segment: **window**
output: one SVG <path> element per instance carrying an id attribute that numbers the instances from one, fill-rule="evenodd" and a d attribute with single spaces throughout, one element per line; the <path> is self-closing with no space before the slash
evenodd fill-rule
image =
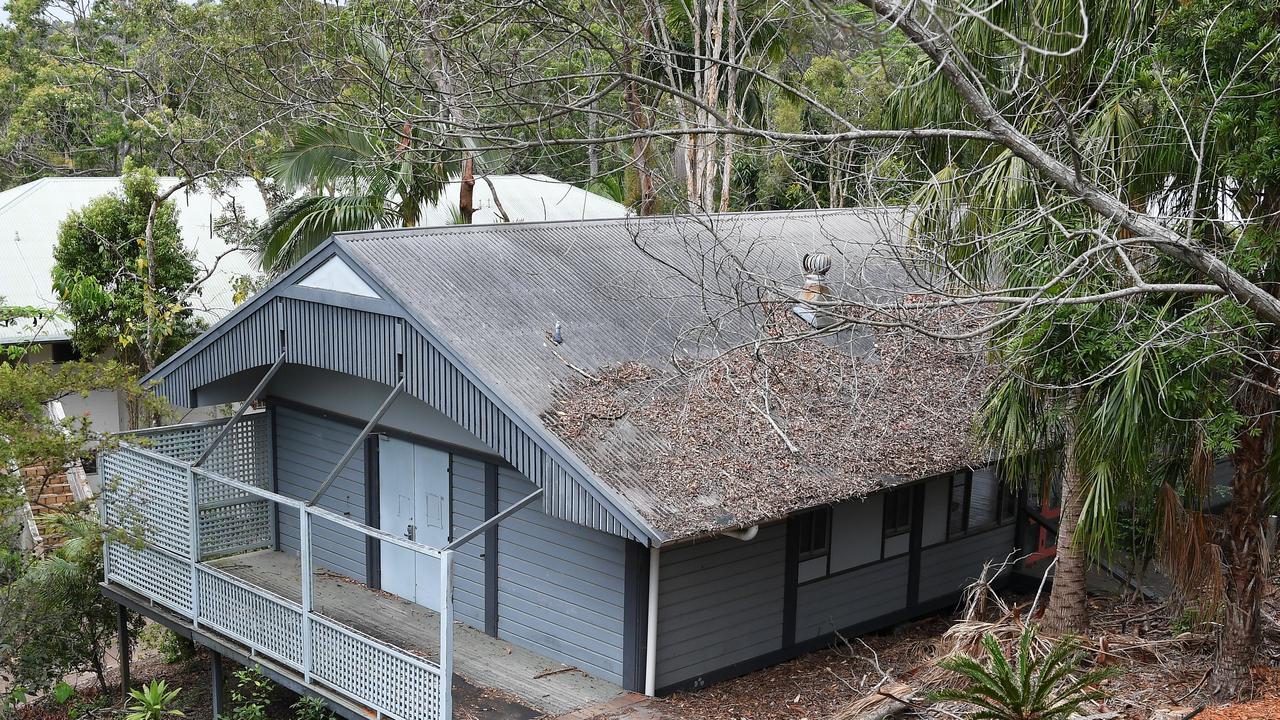
<path id="1" fill-rule="evenodd" d="M 948 537 L 953 538 L 984 531 L 1015 520 L 1016 516 L 1017 496 L 1009 486 L 999 478 L 993 465 L 971 471 L 960 471 L 954 474 L 952 480 L 948 524 Z"/>
<path id="2" fill-rule="evenodd" d="M 797 551 L 798 559 L 797 580 L 802 583 L 828 576 L 830 570 L 829 561 L 832 518 L 832 508 L 822 507 L 795 517 L 794 521 L 797 525 Z"/>
<path id="3" fill-rule="evenodd" d="M 912 488 L 904 488 L 889 492 L 885 496 L 884 505 L 885 511 L 884 516 L 883 535 L 887 538 L 903 534 L 909 533 L 911 529 L 912 503 Z"/>
<path id="4" fill-rule="evenodd" d="M 801 515 L 798 520 L 800 526 L 798 539 L 799 559 L 803 561 L 827 555 L 830 547 L 831 507 L 823 507 Z"/>
<path id="5" fill-rule="evenodd" d="M 54 363 L 66 363 L 82 359 L 79 353 L 70 342 L 56 342 L 51 344 L 51 358 Z"/>
<path id="6" fill-rule="evenodd" d="M 954 473 L 951 482 L 948 516 L 948 537 L 954 537 L 962 535 L 967 532 L 969 523 L 969 512 L 973 475 L 972 471 L 965 470 Z"/>

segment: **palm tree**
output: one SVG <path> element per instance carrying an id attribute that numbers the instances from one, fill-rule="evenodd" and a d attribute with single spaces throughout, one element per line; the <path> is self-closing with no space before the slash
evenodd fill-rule
<path id="1" fill-rule="evenodd" d="M 410 227 L 418 224 L 423 206 L 439 200 L 456 162 L 435 146 L 435 139 L 424 129 L 407 122 L 399 130 L 376 133 L 333 126 L 305 127 L 294 134 L 291 145 L 279 153 L 268 166 L 273 176 L 285 191 L 302 193 L 277 209 L 255 236 L 255 244 L 260 250 L 262 268 L 273 273 L 292 265 L 335 232 L 397 226 Z"/>
<path id="2" fill-rule="evenodd" d="M 1125 56 L 1116 49 L 1135 47 L 1154 26 L 1158 15 L 1155 2 L 1119 3 L 1114 0 L 1086 0 L 1083 7 L 1091 23 L 1085 33 L 1079 4 L 1047 0 L 997 8 L 983 21 L 956 17 L 952 35 L 991 87 L 1007 88 L 1007 118 L 1029 134 L 1058 133 L 1062 107 L 1081 109 L 1061 150 L 1078 158 L 1081 171 L 1139 207 L 1163 191 L 1169 175 L 1181 173 L 1190 160 L 1177 144 L 1140 120 L 1136 108 L 1144 107 L 1141 58 Z M 984 407 L 980 432 L 1009 458 L 1009 469 L 1026 477 L 1058 477 L 1062 498 L 1054 582 L 1044 622 L 1047 630 L 1081 633 L 1088 629 L 1084 570 L 1093 535 L 1112 537 L 1116 490 L 1134 477 L 1114 474 L 1115 460 L 1098 453 L 1129 450 L 1101 440 L 1090 428 L 1104 392 L 1111 403 L 1127 399 L 1109 384 L 1134 347 L 1110 337 L 1120 314 L 1098 305 L 1037 310 L 998 330 L 991 339 L 992 352 L 1009 372 Z M 1044 284 L 1088 247 L 1093 238 L 1070 229 L 1098 227 L 1101 220 L 1036 180 L 1027 164 L 1006 149 L 977 142 L 924 144 L 926 181 L 912 199 L 918 210 L 912 236 L 931 253 L 940 251 L 972 287 L 1034 288 Z M 919 63 L 909 90 L 896 96 L 885 116 L 888 124 L 906 127 L 954 125 L 963 118 L 962 104 L 929 63 Z M 1062 296 L 1089 294 L 1128 280 L 1096 272 L 1052 289 Z M 1009 30 L 1029 42 L 1055 52 L 1021 54 Z M 1108 408 L 1128 423 L 1124 406 Z M 1124 463 L 1128 471 L 1141 462 L 1136 455 Z"/>

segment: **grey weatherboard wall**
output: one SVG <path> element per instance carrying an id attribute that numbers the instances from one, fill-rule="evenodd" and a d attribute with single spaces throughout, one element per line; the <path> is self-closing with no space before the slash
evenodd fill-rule
<path id="1" fill-rule="evenodd" d="M 796 641 L 808 640 L 906 608 L 909 565 L 909 557 L 904 555 L 863 568 L 804 584 L 797 588 Z"/>
<path id="2" fill-rule="evenodd" d="M 345 423 L 282 406 L 274 406 L 276 491 L 290 497 L 309 501 L 360 430 Z M 316 518 L 313 524 L 313 556 L 317 565 L 364 583 L 367 576 L 365 536 L 358 531 Z M 318 503 L 319 507 L 349 516 L 360 522 L 365 522 L 365 461 L 363 445 Z M 287 507 L 278 512 L 278 536 L 281 550 L 300 554 L 299 517 Z"/>
<path id="3" fill-rule="evenodd" d="M 838 631 L 863 632 L 945 608 L 990 559 L 1003 559 L 1015 546 L 1015 525 L 1006 524 L 947 541 L 949 476 L 901 487 L 921 502 L 910 550 L 880 560 L 884 493 L 835 505 L 832 512 L 828 574 L 805 582 L 798 582 L 799 552 L 787 535 L 798 534 L 798 517 L 762 527 L 752 541 L 721 537 L 665 548 L 660 555 L 657 687 L 663 692 L 692 688 L 772 664 L 823 645 Z M 919 588 L 912 603 L 913 568 Z"/>
<path id="4" fill-rule="evenodd" d="M 455 612 L 460 620 L 477 629 L 485 630 L 485 534 L 481 534 L 456 550 L 453 599 Z M 485 518 L 485 482 L 486 464 L 480 461 L 453 454 L 450 461 L 452 490 L 452 534 L 455 538 L 481 524 Z"/>
<path id="5" fill-rule="evenodd" d="M 783 648 L 786 522 L 762 527 L 756 538 L 748 542 L 723 537 L 664 550 L 660 555 L 657 687 L 666 687 Z"/>
<path id="6" fill-rule="evenodd" d="M 600 678 L 620 685 L 623 681 L 625 580 L 625 539 L 548 516 L 535 507 L 527 507 L 500 523 L 498 530 L 498 637 L 509 640 L 546 656 L 580 668 Z M 501 468 L 498 477 L 500 506 L 506 508 L 535 489 L 532 483 L 510 468 Z"/>
<path id="7" fill-rule="evenodd" d="M 921 602 L 946 596 L 962 589 L 978 577 L 982 570 L 981 559 L 1002 560 L 1014 547 L 1016 530 L 1014 525 L 1001 525 L 989 530 L 953 540 L 923 550 L 921 560 L 920 598 Z"/>

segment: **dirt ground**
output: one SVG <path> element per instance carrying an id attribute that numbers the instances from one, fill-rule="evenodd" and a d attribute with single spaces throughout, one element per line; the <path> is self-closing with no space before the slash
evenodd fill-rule
<path id="1" fill-rule="evenodd" d="M 1194 622 L 1194 614 L 1162 604 L 1139 602 L 1122 603 L 1113 598 L 1091 599 L 1092 636 L 1085 646 L 1097 662 L 1117 667 L 1121 672 L 1106 684 L 1109 700 L 1091 712 L 1109 719 L 1150 720 L 1159 708 L 1180 708 L 1170 720 L 1199 709 L 1198 720 L 1280 720 L 1280 577 L 1271 584 L 1263 614 L 1266 629 L 1262 665 L 1254 670 L 1256 695 L 1249 703 L 1217 704 L 1208 685 L 1214 656 L 1211 626 Z M 918 684 L 931 666 L 942 636 L 954 622 L 949 615 L 938 615 L 878 633 L 844 640 L 835 646 L 697 691 L 677 694 L 648 706 L 663 720 L 824 720 L 854 700 L 869 695 L 886 676 L 908 685 Z M 183 688 L 177 705 L 191 720 L 211 720 L 208 663 L 204 655 L 177 665 L 166 665 L 152 654 L 144 654 L 132 663 L 135 683 L 164 678 L 170 686 Z M 23 709 L 19 720 L 63 720 L 71 708 L 47 702 Z M 476 712 L 466 713 L 464 720 L 513 718 L 503 711 L 506 698 L 494 697 L 474 704 Z M 293 695 L 281 689 L 269 717 L 287 719 Z M 1009 597 L 1014 613 L 1025 612 L 1029 597 Z M 94 699 L 97 690 L 85 689 L 73 704 Z M 925 710 L 916 717 L 945 717 Z M 228 683 L 233 682 L 231 666 L 227 668 Z M 110 698 L 116 708 L 120 707 L 119 697 Z M 97 717 L 116 717 L 103 711 Z"/>
<path id="2" fill-rule="evenodd" d="M 1197 720 L 1280 720 L 1280 578 L 1273 578 L 1264 612 L 1263 665 L 1254 669 L 1255 695 L 1251 702 L 1219 704 L 1208 685 L 1215 652 L 1210 625 L 1194 623 L 1194 613 L 1159 603 L 1118 601 L 1115 597 L 1091 598 L 1092 637 L 1083 646 L 1097 662 L 1116 667 L 1120 673 L 1106 684 L 1109 700 L 1090 711 L 1096 716 L 1117 720 L 1150 720 L 1161 708 L 1172 711 L 1164 717 L 1176 720 L 1198 710 Z M 837 646 L 701 690 L 672 696 L 663 703 L 673 717 L 691 720 L 820 720 L 873 691 L 886 675 L 910 686 L 918 685 L 932 663 L 943 633 L 951 626 L 952 617 L 940 615 L 869 636 L 848 639 Z M 1015 612 L 1025 612 L 1030 597 L 1007 597 Z M 949 717 L 943 713 L 922 711 L 916 717 L 937 718 Z"/>

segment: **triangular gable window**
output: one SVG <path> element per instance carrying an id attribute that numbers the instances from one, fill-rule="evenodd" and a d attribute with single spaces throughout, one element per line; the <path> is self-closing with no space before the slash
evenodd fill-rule
<path id="1" fill-rule="evenodd" d="M 337 256 L 333 256 L 298 281 L 297 286 L 345 293 L 365 297 L 381 299 L 379 295 L 344 262 Z"/>

